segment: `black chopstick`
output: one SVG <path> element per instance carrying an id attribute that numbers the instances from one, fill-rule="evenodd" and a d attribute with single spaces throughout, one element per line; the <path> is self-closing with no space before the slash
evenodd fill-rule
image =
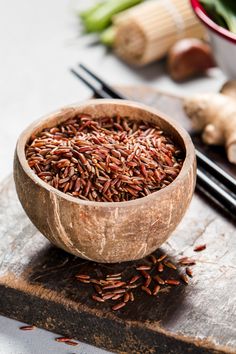
<path id="1" fill-rule="evenodd" d="M 78 66 L 88 74 L 97 82 L 101 85 L 102 89 L 103 90 L 113 98 L 120 99 L 126 99 L 123 95 L 106 83 L 94 73 L 90 70 L 84 65 L 80 63 Z"/>
<path id="2" fill-rule="evenodd" d="M 231 191 L 232 193 L 236 194 L 236 179 L 215 163 L 209 158 L 201 152 L 199 150 L 195 149 L 197 160 L 199 165 L 203 167 L 210 173 L 220 182 L 227 187 L 227 189 Z"/>
<path id="3" fill-rule="evenodd" d="M 197 173 L 197 188 L 213 201 L 217 202 L 231 217 L 236 218 L 236 200 L 231 193 L 236 193 L 235 189 L 236 185 L 235 179 L 226 172 L 202 153 L 199 150 L 195 149 L 198 163 L 200 165 L 201 169 L 198 168 Z M 75 70 L 71 69 L 71 72 L 83 81 L 93 92 L 97 98 L 114 98 L 125 99 L 125 97 L 120 94 L 95 74 L 82 64 L 79 64 L 80 69 L 84 71 L 96 82 L 100 84 L 101 88 L 97 89 L 92 82 L 90 78 L 85 78 Z M 215 180 L 217 181 L 212 180 L 212 176 Z M 218 184 L 219 181 L 222 185 Z"/>
<path id="4" fill-rule="evenodd" d="M 215 203 L 217 203 L 223 210 L 228 212 L 232 218 L 235 218 L 236 214 L 236 198 L 232 196 L 225 190 L 215 181 L 208 176 L 207 172 L 201 169 L 201 167 L 197 169 L 197 182 L 196 187 L 199 191 L 203 193 Z"/>
<path id="5" fill-rule="evenodd" d="M 94 86 L 92 82 L 91 82 L 80 73 L 79 72 L 74 70 L 75 69 L 70 69 L 71 73 L 81 80 L 84 83 L 93 91 L 95 97 L 98 98 L 111 98 L 111 95 L 107 94 L 104 90 L 100 89 L 98 89 Z"/>

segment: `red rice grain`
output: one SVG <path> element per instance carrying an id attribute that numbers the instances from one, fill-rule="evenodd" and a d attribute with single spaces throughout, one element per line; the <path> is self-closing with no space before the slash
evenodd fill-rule
<path id="1" fill-rule="evenodd" d="M 88 115 L 80 114 L 54 127 L 45 129 L 36 135 L 32 136 L 27 145 L 25 151 L 28 164 L 38 177 L 55 188 L 74 197 L 92 201 L 118 202 L 132 200 L 146 196 L 165 187 L 175 179 L 181 170 L 183 159 L 183 155 L 177 146 L 159 128 L 151 123 L 118 117 L 105 117 L 94 119 Z"/>

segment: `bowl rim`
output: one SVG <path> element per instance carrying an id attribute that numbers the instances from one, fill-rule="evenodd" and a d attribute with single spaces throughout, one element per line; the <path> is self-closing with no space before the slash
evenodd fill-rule
<path id="1" fill-rule="evenodd" d="M 190 0 L 192 7 L 195 13 L 200 20 L 210 29 L 225 39 L 233 43 L 236 43 L 236 34 L 220 26 L 213 21 L 207 14 L 204 9 L 199 0 Z"/>
<path id="2" fill-rule="evenodd" d="M 16 153 L 20 164 L 27 176 L 37 185 L 39 185 L 45 189 L 50 193 L 54 193 L 59 197 L 76 204 L 87 206 L 111 208 L 112 207 L 116 207 L 114 208 L 130 205 L 137 206 L 143 204 L 143 201 L 155 199 L 156 194 L 161 195 L 160 196 L 169 191 L 173 190 L 189 172 L 196 159 L 194 146 L 190 137 L 186 130 L 180 126 L 177 122 L 168 116 L 154 108 L 147 106 L 144 104 L 122 99 L 90 99 L 82 102 L 78 102 L 64 107 L 40 118 L 36 120 L 23 130 L 18 139 L 16 146 Z M 51 119 L 55 118 L 55 116 L 65 114 L 73 109 L 86 107 L 90 105 L 96 106 L 97 105 L 110 105 L 108 104 L 128 106 L 132 108 L 148 111 L 150 113 L 157 116 L 168 123 L 178 133 L 184 144 L 186 152 L 185 158 L 181 169 L 174 181 L 164 188 L 154 192 L 144 197 L 128 201 L 118 202 L 104 202 L 88 201 L 73 197 L 51 186 L 38 177 L 29 166 L 25 154 L 25 145 L 28 139 L 36 128 Z"/>

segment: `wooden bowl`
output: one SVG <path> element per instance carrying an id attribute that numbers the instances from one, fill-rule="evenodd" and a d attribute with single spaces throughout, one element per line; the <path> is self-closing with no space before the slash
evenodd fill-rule
<path id="1" fill-rule="evenodd" d="M 139 259 L 151 253 L 163 244 L 181 220 L 192 198 L 196 179 L 196 162 L 194 148 L 188 133 L 175 122 L 156 110 L 141 104 L 129 101 L 106 99 L 100 100 L 96 99 L 64 108 L 39 120 L 30 125 L 20 136 L 16 147 L 14 163 L 14 177 L 18 196 L 23 207 L 28 216 L 41 233 L 57 246 L 79 257 L 99 262 L 111 263 Z M 86 201 L 72 197 L 52 187 L 38 177 L 30 168 L 25 157 L 25 146 L 32 134 L 36 134 L 47 127 L 52 127 L 79 113 L 87 113 L 95 117 L 120 115 L 148 121 L 154 122 L 170 136 L 174 142 L 178 143 L 186 154 L 182 169 L 176 179 L 168 186 L 143 198 L 125 202 L 98 202 Z"/>

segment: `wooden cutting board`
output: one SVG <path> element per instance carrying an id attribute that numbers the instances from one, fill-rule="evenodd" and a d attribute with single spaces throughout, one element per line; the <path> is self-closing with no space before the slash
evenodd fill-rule
<path id="1" fill-rule="evenodd" d="M 225 218 L 204 199 L 200 195 L 195 194 L 189 209 L 182 222 L 170 238 L 157 253 L 164 252 L 175 262 L 181 255 L 192 256 L 198 260 L 193 269 L 195 275 L 188 286 L 168 287 L 156 297 L 138 291 L 135 302 L 117 312 L 111 312 L 109 304 L 97 303 L 91 300 L 92 288 L 77 282 L 74 276 L 78 273 L 115 273 L 125 269 L 127 277 L 136 263 L 132 262 L 110 265 L 98 264 L 79 259 L 51 245 L 36 229 L 25 214 L 17 198 L 12 177 L 2 182 L 0 196 L 0 314 L 28 323 L 33 323 L 38 326 L 119 353 L 183 354 L 188 353 L 236 353 L 236 232 L 235 225 Z M 181 123 L 186 129 L 190 130 L 190 123 L 182 110 L 181 99 L 146 88 L 123 88 L 124 93 L 135 99 L 156 107 L 170 115 Z M 236 169 L 225 162 L 224 150 L 207 148 L 208 155 L 213 157 L 236 177 Z M 207 244 L 206 250 L 197 254 L 193 252 L 194 245 Z M 194 141 L 201 147 L 197 136 Z"/>

